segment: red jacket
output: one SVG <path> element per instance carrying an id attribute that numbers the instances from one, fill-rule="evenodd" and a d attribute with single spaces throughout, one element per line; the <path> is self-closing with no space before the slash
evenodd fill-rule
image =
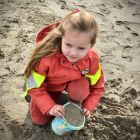
<path id="1" fill-rule="evenodd" d="M 47 114 L 50 109 L 56 104 L 55 102 L 48 93 L 50 91 L 62 91 L 65 89 L 67 82 L 74 80 L 80 79 L 83 76 L 81 72 L 85 69 L 89 69 L 89 74 L 95 74 L 97 70 L 99 65 L 99 61 L 98 56 L 96 52 L 92 50 L 90 50 L 86 56 L 82 59 L 75 63 L 75 65 L 67 60 L 64 55 L 59 52 L 58 52 L 51 56 L 42 58 L 39 64 L 35 67 L 35 71 L 40 74 L 46 76 L 45 80 L 42 84 L 40 88 L 36 88 L 29 90 L 29 94 L 31 97 L 36 103 L 38 107 L 43 114 Z M 90 86 L 90 93 L 88 97 L 83 101 L 82 106 L 92 111 L 94 110 L 102 95 L 104 86 L 104 79 L 103 72 L 97 84 L 93 86 Z"/>

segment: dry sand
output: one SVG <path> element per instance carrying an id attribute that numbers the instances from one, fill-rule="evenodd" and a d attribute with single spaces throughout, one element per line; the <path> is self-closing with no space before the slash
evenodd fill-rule
<path id="1" fill-rule="evenodd" d="M 66 1 L 62 0 L 0 0 L 0 79 L 0 98 L 1 96 L 0 105 L 0 140 L 95 140 L 140 140 L 140 61 L 140 0 L 69 0 Z M 100 36 L 95 47 L 101 57 L 101 62 L 104 70 L 106 83 L 105 92 L 99 104 L 93 114 L 92 120 L 88 123 L 86 125 L 83 130 L 61 137 L 57 136 L 51 131 L 50 126 L 41 127 L 39 126 L 33 125 L 28 114 L 28 103 L 19 96 L 22 92 L 23 82 L 23 71 L 28 61 L 30 52 L 33 48 L 34 40 L 36 34 L 39 30 L 55 20 L 59 19 L 71 11 L 75 9 L 75 7 L 86 10 L 95 16 L 100 26 Z"/>

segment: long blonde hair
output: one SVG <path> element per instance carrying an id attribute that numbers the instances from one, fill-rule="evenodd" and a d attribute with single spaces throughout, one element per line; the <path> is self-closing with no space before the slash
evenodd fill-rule
<path id="1" fill-rule="evenodd" d="M 71 31 L 75 30 L 81 32 L 92 32 L 91 41 L 92 46 L 95 44 L 98 32 L 98 26 L 96 21 L 94 17 L 90 14 L 84 11 L 80 11 L 82 10 L 78 11 L 75 11 L 69 14 L 61 20 L 59 26 L 54 29 L 47 34 L 43 39 L 42 41 L 41 41 L 37 44 L 35 49 L 32 54 L 28 64 L 25 70 L 24 75 L 25 78 L 28 78 L 31 73 L 31 70 L 39 63 L 40 59 L 44 57 L 45 56 L 49 56 L 54 54 L 55 52 L 60 51 L 61 51 L 61 42 L 62 38 L 65 34 L 66 31 Z"/>

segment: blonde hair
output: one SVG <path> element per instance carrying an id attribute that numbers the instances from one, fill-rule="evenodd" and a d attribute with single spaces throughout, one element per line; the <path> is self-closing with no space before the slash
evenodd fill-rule
<path id="1" fill-rule="evenodd" d="M 65 32 L 67 31 L 71 31 L 75 30 L 81 32 L 90 32 L 92 33 L 91 38 L 91 44 L 92 46 L 95 44 L 98 32 L 98 26 L 96 21 L 94 17 L 90 14 L 84 11 L 81 11 L 81 10 L 77 12 L 73 12 L 69 14 L 61 20 L 59 26 L 54 29 L 47 34 L 43 39 L 43 40 L 39 42 L 36 46 L 35 51 L 34 49 L 32 56 L 31 54 L 31 59 L 30 59 L 28 64 L 25 70 L 24 75 L 25 78 L 28 78 L 31 73 L 31 70 L 39 63 L 40 59 L 44 57 L 44 56 L 48 56 L 52 55 L 59 50 L 60 52 L 61 50 L 61 41 L 63 36 L 65 36 Z"/>

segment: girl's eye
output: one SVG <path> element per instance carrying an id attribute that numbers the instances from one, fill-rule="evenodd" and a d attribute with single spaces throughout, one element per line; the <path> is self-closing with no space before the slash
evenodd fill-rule
<path id="1" fill-rule="evenodd" d="M 68 43 L 65 44 L 69 47 L 72 47 L 72 45 Z"/>
<path id="2" fill-rule="evenodd" d="M 86 48 L 79 47 L 79 50 L 84 50 Z"/>

